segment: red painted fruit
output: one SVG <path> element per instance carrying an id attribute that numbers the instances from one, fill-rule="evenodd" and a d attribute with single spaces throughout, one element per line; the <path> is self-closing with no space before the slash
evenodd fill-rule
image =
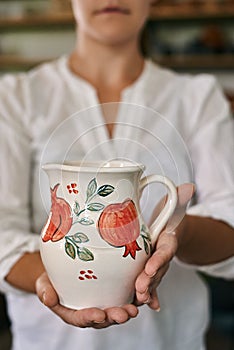
<path id="1" fill-rule="evenodd" d="M 106 242 L 115 247 L 125 247 L 125 251 L 123 257 L 125 257 L 130 254 L 134 260 L 137 253 L 135 252 L 141 250 L 141 249 L 136 241 L 140 234 L 140 225 L 137 210 L 135 205 L 133 201 L 127 198 L 124 202 L 120 203 L 111 204 L 106 207 L 101 214 L 98 222 L 98 226 L 99 232 L 101 236 Z"/>

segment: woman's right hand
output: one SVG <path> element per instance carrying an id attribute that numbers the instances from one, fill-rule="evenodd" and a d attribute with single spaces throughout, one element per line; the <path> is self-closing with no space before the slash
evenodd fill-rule
<path id="1" fill-rule="evenodd" d="M 65 322 L 71 325 L 76 326 L 82 328 L 91 327 L 97 329 L 106 328 L 112 325 L 117 324 L 122 324 L 126 322 L 130 319 L 136 317 L 138 313 L 138 309 L 136 305 L 130 304 L 119 307 L 113 307 L 105 309 L 94 308 L 90 308 L 78 310 L 71 309 L 63 306 L 59 303 L 59 299 L 57 294 L 50 281 L 46 272 L 43 272 L 36 281 L 36 292 L 39 298 L 42 302 Z"/>

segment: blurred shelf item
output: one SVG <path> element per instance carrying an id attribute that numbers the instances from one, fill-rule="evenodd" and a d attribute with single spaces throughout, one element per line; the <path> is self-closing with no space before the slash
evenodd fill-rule
<path id="1" fill-rule="evenodd" d="M 165 4 L 161 3 L 157 4 L 157 3 L 152 7 L 151 14 L 151 20 L 188 20 L 195 19 L 193 20 L 208 19 L 219 19 L 234 18 L 234 5 L 233 1 L 223 2 L 209 2 L 205 1 L 203 2 L 198 2 L 194 3 L 186 2 L 181 3 L 171 2 Z"/>
<path id="2" fill-rule="evenodd" d="M 55 10 L 55 11 L 64 12 L 64 11 L 67 12 L 69 11 L 72 12 L 71 3 L 71 1 L 59 0 L 50 0 L 50 7 L 52 11 Z"/>
<path id="3" fill-rule="evenodd" d="M 217 55 L 178 55 L 174 54 L 172 55 L 155 55 L 152 57 L 154 61 L 163 66 L 174 69 L 179 70 L 183 70 L 202 69 L 200 68 L 215 70 L 223 69 L 227 70 L 234 69 L 234 55 L 224 54 L 226 55 L 219 55 L 217 60 Z M 31 58 L 13 55 L 7 55 L 3 54 L 5 55 L 0 55 L 0 68 L 14 67 L 18 67 L 21 69 L 27 69 L 37 65 L 56 58 L 57 57 L 47 57 L 38 59 L 36 58 Z"/>
<path id="4" fill-rule="evenodd" d="M 202 19 L 219 19 L 234 18 L 234 3 L 221 3 L 205 3 L 199 2 L 194 4 L 188 3 L 174 3 L 163 4 L 159 3 L 152 6 L 150 18 L 153 20 L 181 20 L 183 19 L 188 20 L 193 19 L 197 20 Z M 57 7 L 54 12 L 52 10 L 37 14 L 35 13 L 28 15 L 7 17 L 1 18 L 0 25 L 0 29 L 10 29 L 16 27 L 46 26 L 61 25 L 65 24 L 74 25 L 74 18 L 72 13 L 67 7 L 63 11 Z"/>
<path id="5" fill-rule="evenodd" d="M 75 22 L 73 15 L 70 9 L 70 2 L 63 0 L 50 0 L 50 8 L 44 11 L 34 12 L 29 14 L 7 17 L 2 16 L 0 23 L 0 42 L 2 50 L 0 57 L 0 71 L 15 70 L 25 70 L 50 59 L 46 53 L 40 53 L 40 59 L 35 59 L 13 55 L 8 55 L 7 52 L 15 52 L 13 47 L 10 51 L 5 43 L 4 38 L 9 34 L 21 32 L 42 31 L 46 33 L 54 29 L 57 33 L 57 29 L 72 31 L 74 32 Z M 202 20 L 211 19 L 211 21 L 217 19 L 221 20 L 221 26 L 228 22 L 234 28 L 234 0 L 213 1 L 211 0 L 197 1 L 173 0 L 158 0 L 154 6 L 152 6 L 150 21 L 152 23 L 160 28 L 169 27 L 173 37 L 175 28 L 181 25 L 180 20 L 184 26 L 184 31 L 186 31 L 187 26 L 193 19 L 196 23 Z M 164 54 L 160 52 L 155 56 L 155 51 L 151 51 L 154 59 L 164 66 L 179 70 L 194 69 L 219 69 L 225 70 L 229 69 L 234 70 L 234 54 L 229 53 L 217 54 L 207 54 L 193 53 L 189 52 L 183 55 L 171 52 Z M 157 41 L 157 36 L 153 34 L 153 40 Z M 147 37 L 145 41 L 145 46 L 147 46 Z M 169 25 L 174 20 L 172 27 Z M 162 23 L 159 21 L 166 21 Z M 153 47 L 152 43 L 149 44 Z"/>
<path id="6" fill-rule="evenodd" d="M 58 56 L 58 51 L 64 51 L 58 49 L 60 44 L 62 49 L 65 40 L 63 35 L 63 40 L 54 42 L 54 37 L 59 29 L 61 36 L 61 32 L 66 33 L 67 37 L 73 35 L 75 30 L 75 23 L 73 15 L 70 9 L 70 4 L 64 7 L 57 0 L 51 1 L 51 6 L 46 10 L 36 12 L 36 4 L 33 13 L 21 13 L 10 16 L 3 16 L 0 21 L 0 73 L 11 71 L 24 71 L 34 67 L 46 61 L 50 61 Z M 39 40 L 38 51 L 34 52 L 32 57 L 32 52 L 28 55 L 28 50 L 17 50 L 18 40 L 29 40 L 28 44 L 30 47 L 30 41 Z M 50 33 L 52 43 L 55 47 L 55 53 L 51 56 L 51 49 L 47 53 L 49 39 L 47 38 L 50 36 L 43 36 Z M 70 39 L 66 42 L 65 49 L 69 45 L 67 44 Z M 27 44 L 24 43 L 25 48 Z M 42 49 L 39 53 L 40 47 Z M 36 57 L 38 52 L 38 58 Z"/>
<path id="7" fill-rule="evenodd" d="M 9 55 L 3 54 L 1 55 L 0 56 L 0 64 L 1 70 L 5 71 L 9 69 L 10 70 L 26 70 L 34 67 L 40 64 L 53 59 L 54 58 L 46 58 L 42 59 L 31 58 L 13 55 Z"/>
<path id="8" fill-rule="evenodd" d="M 216 70 L 222 69 L 223 70 L 234 70 L 234 54 L 215 54 L 201 55 L 197 54 L 191 55 L 183 54 L 173 54 L 169 55 L 154 55 L 153 58 L 156 62 L 163 66 L 174 69 L 179 70 L 203 69 Z"/>
<path id="9" fill-rule="evenodd" d="M 40 13 L 40 14 L 27 15 L 23 16 L 18 16 L 2 18 L 0 22 L 0 29 L 3 30 L 3 29 L 10 30 L 14 30 L 17 28 L 25 28 L 49 26 L 64 25 L 74 25 L 74 18 L 72 13 L 70 12 L 60 13 L 62 12 L 53 12 L 55 13 L 49 12 L 45 12 L 44 14 Z"/>
<path id="10" fill-rule="evenodd" d="M 225 71 L 230 70 L 234 71 L 234 4 L 234 0 L 186 0 L 158 0 L 152 8 L 150 21 L 145 36 L 144 47 L 144 51 L 161 65 L 172 69 L 185 71 L 189 70 L 204 71 L 221 70 Z"/>

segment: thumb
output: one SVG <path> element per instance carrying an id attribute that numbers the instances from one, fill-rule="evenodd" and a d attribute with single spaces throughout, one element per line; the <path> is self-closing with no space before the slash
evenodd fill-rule
<path id="1" fill-rule="evenodd" d="M 35 284 L 36 290 L 36 292 L 41 302 L 48 307 L 51 308 L 59 304 L 59 299 L 57 294 L 50 281 L 46 272 L 44 272 L 36 281 L 36 286 Z"/>
<path id="2" fill-rule="evenodd" d="M 178 200 L 176 208 L 172 216 L 169 220 L 165 229 L 167 233 L 173 232 L 180 223 L 185 215 L 186 213 L 186 209 L 189 202 L 194 194 L 195 190 L 195 185 L 192 183 L 186 183 L 177 187 Z"/>

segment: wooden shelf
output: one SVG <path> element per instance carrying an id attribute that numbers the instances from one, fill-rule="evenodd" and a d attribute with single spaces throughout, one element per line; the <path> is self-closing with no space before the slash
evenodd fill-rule
<path id="1" fill-rule="evenodd" d="M 154 20 L 188 20 L 195 19 L 193 20 L 208 19 L 223 19 L 234 18 L 234 3 L 227 4 L 219 3 L 221 4 L 209 3 L 203 3 L 194 5 L 192 4 L 186 4 L 170 4 L 166 5 L 160 4 L 153 6 L 151 12 L 151 19 Z"/>
<path id="2" fill-rule="evenodd" d="M 5 55 L 0 55 L 0 64 L 1 70 L 12 69 L 22 70 L 29 69 L 40 64 L 53 59 L 54 58 L 40 58 L 42 59 L 32 58 L 22 57 L 14 55 L 7 55 L 3 54 Z"/>
<path id="3" fill-rule="evenodd" d="M 152 7 L 151 14 L 151 20 L 166 20 L 170 21 L 185 20 L 216 19 L 224 20 L 234 18 L 234 1 L 217 4 L 202 2 L 195 5 L 189 4 L 167 4 L 159 3 Z M 56 27 L 75 27 L 74 15 L 70 12 L 57 13 L 55 12 L 45 12 L 47 13 L 33 14 L 21 17 L 2 18 L 0 22 L 0 31 L 7 31 L 26 30 L 33 28 L 39 28 L 45 30 Z M 206 69 L 234 70 L 234 55 L 197 55 L 165 55 L 152 57 L 162 65 L 168 67 L 178 70 L 195 69 L 197 70 Z M 24 57 L 18 57 L 15 55 L 6 55 L 2 54 L 0 57 L 0 64 L 1 70 L 13 69 L 24 70 L 35 66 L 43 62 L 52 58 L 45 58 L 35 59 Z"/>
<path id="4" fill-rule="evenodd" d="M 198 70 L 204 69 L 217 70 L 234 70 L 234 54 L 212 55 L 179 55 L 175 54 L 173 55 L 155 55 L 152 57 L 154 61 L 163 66 L 177 70 L 195 69 Z M 57 57 L 34 58 L 22 57 L 14 55 L 0 55 L 0 66 L 2 70 L 8 68 L 12 68 L 16 67 L 19 69 L 26 69 L 31 68 L 41 63 L 55 59 Z"/>
<path id="5" fill-rule="evenodd" d="M 11 17 L 1 19 L 0 24 L 0 29 L 2 29 L 6 28 L 7 30 L 11 30 L 17 27 L 21 27 L 25 28 L 30 27 L 44 26 L 69 25 L 74 25 L 75 23 L 74 18 L 72 13 L 68 12 L 66 13 L 47 13 L 27 16 Z"/>
<path id="6" fill-rule="evenodd" d="M 159 3 L 152 7 L 150 19 L 153 20 L 187 20 L 192 19 L 196 20 L 203 19 L 221 19 L 234 18 L 234 3 L 226 4 L 214 4 L 210 3 L 206 4 L 199 3 L 195 5 L 189 4 L 172 4 L 164 5 Z M 0 25 L 0 29 L 8 28 L 7 29 L 12 31 L 12 28 L 19 27 L 25 28 L 26 27 L 47 26 L 64 25 L 74 25 L 75 23 L 73 15 L 71 12 L 56 13 L 48 12 L 49 13 L 44 13 L 15 17 L 1 18 Z"/>
<path id="7" fill-rule="evenodd" d="M 219 70 L 234 70 L 234 54 L 222 54 L 200 55 L 182 55 L 174 54 L 172 55 L 154 55 L 153 60 L 163 66 L 177 70 L 194 69 L 198 70 L 202 69 Z"/>

